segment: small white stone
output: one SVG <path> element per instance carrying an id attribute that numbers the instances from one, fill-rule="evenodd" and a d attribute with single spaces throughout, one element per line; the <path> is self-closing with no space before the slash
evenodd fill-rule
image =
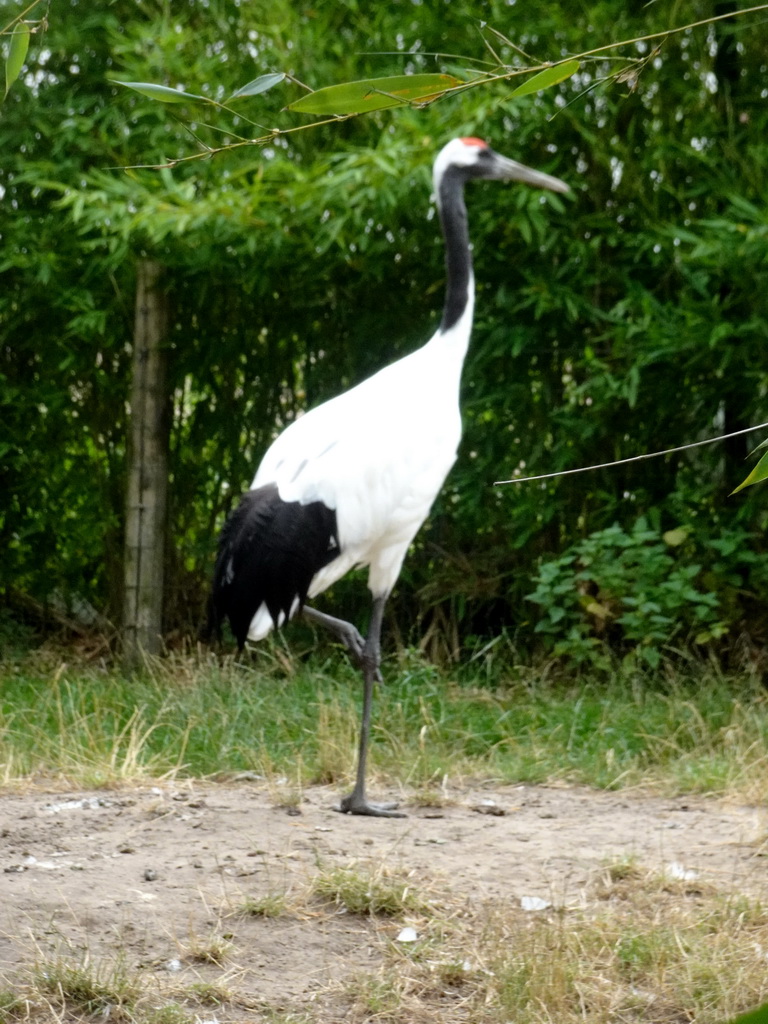
<path id="1" fill-rule="evenodd" d="M 691 870 L 687 870 L 680 862 L 673 862 L 666 866 L 666 873 L 671 879 L 678 880 L 693 880 L 697 878 L 697 872 Z"/>
<path id="2" fill-rule="evenodd" d="M 521 908 L 526 911 L 538 911 L 547 909 L 551 906 L 551 902 L 535 896 L 523 896 L 520 901 Z"/>

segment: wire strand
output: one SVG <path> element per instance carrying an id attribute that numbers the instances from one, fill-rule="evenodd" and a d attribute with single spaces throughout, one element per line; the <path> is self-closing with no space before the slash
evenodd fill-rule
<path id="1" fill-rule="evenodd" d="M 554 478 L 594 470 L 606 468 L 671 454 L 701 446 L 714 443 L 735 437 L 768 427 L 768 422 L 717 437 L 694 442 L 658 452 L 643 454 L 610 462 L 533 476 L 513 478 L 494 482 L 493 486 L 509 485 Z"/>

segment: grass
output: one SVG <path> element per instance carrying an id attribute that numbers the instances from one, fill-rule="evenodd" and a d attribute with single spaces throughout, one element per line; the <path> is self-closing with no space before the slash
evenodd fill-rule
<path id="1" fill-rule="evenodd" d="M 37 959 L 26 983 L 0 993 L 0 1023 L 107 1019 L 134 1024 L 186 1024 L 215 1015 L 205 1005 L 252 1013 L 237 993 L 252 930 L 316 923 L 319 940 L 351 914 L 371 953 L 366 970 L 332 972 L 314 994 L 310 1016 L 301 1007 L 257 1005 L 253 1021 L 385 1021 L 391 1024 L 467 1020 L 482 1024 L 612 1024 L 617 1021 L 635 1024 L 718 1024 L 768 998 L 768 910 L 759 901 L 686 879 L 651 873 L 631 852 L 606 864 L 572 900 L 527 913 L 513 897 L 469 900 L 455 881 L 400 870 L 380 861 L 318 862 L 308 878 L 257 894 L 245 893 L 235 907 L 229 894 L 217 911 L 227 917 L 227 930 L 193 934 L 180 952 L 200 978 L 183 989 L 160 990 L 172 980 L 130 969 L 122 959 L 99 961 L 86 953 Z M 768 720 L 766 694 L 756 678 L 726 677 L 709 666 L 689 664 L 685 672 L 570 679 L 531 669 L 497 668 L 488 677 L 473 666 L 445 674 L 411 654 L 388 664 L 376 697 L 370 773 L 405 791 L 413 806 L 447 807 L 461 779 L 536 782 L 566 781 L 607 788 L 640 787 L 670 793 L 711 793 L 763 803 L 768 796 Z M 355 767 L 360 689 L 357 676 L 342 659 L 304 663 L 272 659 L 267 655 L 249 663 L 173 657 L 134 677 L 41 654 L 0 665 L 0 782 L 11 788 L 34 783 L 115 786 L 170 776 L 260 776 L 277 807 L 296 809 L 304 787 L 320 781 L 346 787 Z M 403 924 L 415 928 L 417 941 L 405 943 L 394 939 Z"/>
<path id="2" fill-rule="evenodd" d="M 266 919 L 279 917 L 285 912 L 287 905 L 287 894 L 279 891 L 271 891 L 261 896 L 248 896 L 241 902 L 236 910 L 237 914 L 247 917 L 252 917 Z"/>
<path id="3" fill-rule="evenodd" d="M 619 675 L 612 679 L 558 679 L 535 669 L 497 670 L 490 681 L 470 668 L 445 675 L 413 655 L 385 665 L 385 683 L 376 690 L 370 771 L 414 793 L 417 804 L 449 802 L 451 781 L 476 778 L 535 783 L 563 780 L 603 788 L 650 786 L 680 793 L 728 793 L 755 801 L 768 798 L 768 721 L 766 694 L 759 681 L 745 676 L 726 677 L 703 664 L 677 674 Z M 328 662 L 275 664 L 268 656 L 241 663 L 204 658 L 170 659 L 133 678 L 114 671 L 31 658 L 0 667 L 0 785 L 13 785 L 38 778 L 84 786 L 108 786 L 167 776 L 219 776 L 252 770 L 271 782 L 276 804 L 297 806 L 304 785 L 320 782 L 347 786 L 355 768 L 360 680 L 343 658 Z"/>
<path id="4" fill-rule="evenodd" d="M 368 966 L 325 982 L 307 1017 L 300 1008 L 257 1006 L 254 1021 L 385 1021 L 391 1024 L 468 1020 L 481 1024 L 611 1024 L 617 1020 L 641 1024 L 718 1024 L 768 998 L 768 911 L 758 900 L 651 872 L 631 854 L 608 862 L 574 901 L 527 913 L 513 899 L 467 900 L 460 883 L 395 869 L 383 861 L 319 862 L 304 883 L 244 896 L 237 907 L 221 905 L 229 931 L 192 935 L 181 950 L 185 963 L 203 974 L 183 990 L 160 991 L 161 977 L 131 970 L 120 956 L 101 962 L 80 951 L 37 959 L 26 984 L 0 993 L 0 1023 L 106 1019 L 134 1024 L 188 1024 L 201 1019 L 203 1005 L 251 1014 L 237 999 L 251 930 L 315 922 L 320 936 L 352 914 L 374 954 Z M 376 697 L 370 772 L 405 792 L 413 805 L 438 808 L 453 803 L 452 790 L 462 779 L 536 782 L 571 781 L 601 787 L 640 786 L 668 794 L 716 794 L 763 804 L 768 797 L 768 701 L 760 681 L 689 664 L 685 672 L 570 679 L 531 669 L 508 668 L 480 674 L 475 666 L 444 674 L 410 653 L 388 662 Z M 57 652 L 29 655 L 0 666 L 0 782 L 11 788 L 34 784 L 119 785 L 167 776 L 227 776 L 245 772 L 263 778 L 275 807 L 298 809 L 304 786 L 319 782 L 348 786 L 356 756 L 359 681 L 342 657 L 303 664 L 284 655 L 272 659 L 266 654 L 244 663 L 175 656 L 130 679 L 118 671 L 66 663 Z M 414 927 L 419 940 L 407 944 L 393 940 L 402 924 Z"/>
<path id="5" fill-rule="evenodd" d="M 665 878 L 636 871 L 628 878 L 622 864 L 616 890 L 609 874 L 597 881 L 582 905 L 529 914 L 501 900 L 462 908 L 460 915 L 447 899 L 440 919 L 424 920 L 425 941 L 406 948 L 390 942 L 378 972 L 356 975 L 338 984 L 349 1005 L 345 1019 L 356 1023 L 378 1018 L 396 1024 L 443 1019 L 471 1020 L 477 1024 L 571 1024 L 628 1021 L 644 1024 L 676 1024 L 681 1021 L 719 1024 L 768 997 L 765 956 L 768 940 L 768 913 L 759 903 L 669 882 Z"/>
<path id="6" fill-rule="evenodd" d="M 318 863 L 305 885 L 245 895 L 236 909 L 221 907 L 232 933 L 192 936 L 182 949 L 184 961 L 205 974 L 183 991 L 160 992 L 120 961 L 96 963 L 88 956 L 51 957 L 30 971 L 30 984 L 0 993 L 0 1023 L 103 1019 L 141 1024 L 188 1024 L 201 1019 L 202 1006 L 239 1008 L 238 984 L 250 930 L 295 921 L 316 922 L 321 934 L 344 914 L 356 915 L 374 953 L 373 964 L 326 983 L 309 1017 L 282 1007 L 258 1006 L 254 1021 L 385 1021 L 391 1024 L 462 1020 L 485 1024 L 610 1024 L 619 1020 L 639 1024 L 719 1024 L 768 998 L 768 910 L 757 900 L 653 873 L 631 854 L 608 863 L 574 903 L 526 913 L 512 899 L 467 900 L 446 881 L 393 869 L 382 862 Z M 565 781 L 606 788 L 637 787 L 673 794 L 712 794 L 762 804 L 768 799 L 768 699 L 760 680 L 689 663 L 684 671 L 571 678 L 520 667 L 440 672 L 413 653 L 389 660 L 376 695 L 370 773 L 404 792 L 412 806 L 444 808 L 464 778 L 535 783 Z M 270 658 L 267 652 L 243 663 L 206 657 L 172 657 L 131 678 L 115 670 L 66 663 L 56 652 L 26 656 L 0 667 L 0 785 L 114 786 L 167 777 L 258 775 L 264 781 L 276 809 L 299 810 L 305 786 L 320 782 L 347 787 L 355 766 L 360 681 L 342 657 L 303 663 L 285 656 Z M 401 924 L 416 928 L 417 942 L 393 941 Z"/>
<path id="7" fill-rule="evenodd" d="M 22 998 L 10 993 L 0 994 L 0 1024 L 18 1024 L 26 1020 L 38 1024 L 107 1020 L 122 1024 L 199 1024 L 201 1017 L 178 1002 L 159 996 L 156 985 L 149 985 L 139 972 L 130 970 L 123 959 L 97 960 L 87 951 L 79 953 L 69 949 L 53 957 L 39 958 L 31 972 L 30 982 Z M 221 1006 L 230 1001 L 230 993 L 222 981 L 201 982 L 190 984 L 187 994 L 195 1005 Z"/>
<path id="8" fill-rule="evenodd" d="M 63 1012 L 99 1015 L 114 1021 L 130 1021 L 134 1018 L 132 1012 L 141 992 L 141 985 L 137 976 L 129 970 L 123 961 L 93 963 L 87 954 L 78 959 L 68 955 L 38 962 L 34 970 L 34 986 L 37 992 L 47 997 L 49 1007 Z"/>
<path id="9" fill-rule="evenodd" d="M 179 945 L 185 961 L 200 964 L 211 964 L 221 967 L 231 954 L 233 946 L 230 940 L 214 931 L 206 936 L 202 937 L 192 932 L 187 940 Z"/>
<path id="10" fill-rule="evenodd" d="M 425 912 L 429 907 L 424 895 L 424 885 L 409 875 L 391 870 L 382 864 L 373 869 L 357 865 L 346 867 L 335 867 L 317 872 L 311 884 L 311 894 L 319 900 L 353 914 L 366 915 L 401 916 L 409 912 Z"/>
<path id="11" fill-rule="evenodd" d="M 285 912 L 306 918 L 306 911 L 322 894 L 329 921 L 341 908 L 370 918 L 369 945 L 377 951 L 377 965 L 366 970 L 338 972 L 322 991 L 311 1016 L 282 1007 L 239 1002 L 232 978 L 240 973 L 236 964 L 228 974 L 194 982 L 170 1000 L 127 969 L 123 961 L 97 963 L 88 955 L 38 960 L 23 998 L 9 992 L 0 997 L 0 1022 L 107 1019 L 128 1024 L 190 1024 L 201 1017 L 177 1000 L 190 999 L 195 1006 L 254 1006 L 253 1020 L 283 1024 L 336 1019 L 358 1024 L 377 1019 L 392 1024 L 431 1024 L 443 1020 L 470 1020 L 478 1024 L 568 1024 L 628 1022 L 635 1024 L 719 1024 L 768 998 L 765 958 L 768 947 L 768 909 L 755 899 L 725 894 L 692 880 L 672 880 L 624 858 L 605 865 L 575 900 L 534 914 L 522 911 L 513 898 L 467 901 L 461 894 L 430 878 L 406 879 L 373 864 L 353 864 L 344 869 L 322 870 L 293 899 Z M 420 941 L 406 945 L 392 941 L 392 919 L 415 923 Z M 320 935 L 326 926 L 314 909 Z"/>

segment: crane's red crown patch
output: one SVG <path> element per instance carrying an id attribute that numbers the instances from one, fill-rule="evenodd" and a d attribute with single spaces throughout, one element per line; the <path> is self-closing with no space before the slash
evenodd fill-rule
<path id="1" fill-rule="evenodd" d="M 483 140 L 479 138 L 475 137 L 462 137 L 461 140 L 462 143 L 468 146 L 474 146 L 482 148 L 488 148 L 487 143 Z"/>

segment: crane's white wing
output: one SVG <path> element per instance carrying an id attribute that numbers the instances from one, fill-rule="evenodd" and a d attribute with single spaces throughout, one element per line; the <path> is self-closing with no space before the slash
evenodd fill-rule
<path id="1" fill-rule="evenodd" d="M 339 578 L 352 564 L 368 564 L 384 578 L 380 586 L 386 589 L 394 583 L 403 555 L 426 516 L 455 458 L 461 429 L 458 405 L 458 366 L 453 373 L 444 351 L 438 360 L 432 346 L 428 345 L 376 374 L 353 389 L 305 414 L 288 427 L 268 450 L 252 483 L 253 488 L 276 482 L 282 501 L 306 504 L 317 501 L 336 511 L 341 558 L 322 578 Z"/>

